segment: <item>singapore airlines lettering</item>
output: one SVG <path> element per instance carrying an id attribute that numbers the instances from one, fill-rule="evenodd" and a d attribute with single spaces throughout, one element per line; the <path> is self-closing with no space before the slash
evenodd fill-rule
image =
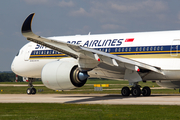
<path id="1" fill-rule="evenodd" d="M 114 40 L 109 39 L 107 40 L 88 40 L 81 46 L 86 47 L 99 47 L 103 46 L 101 47 L 106 46 L 104 47 L 109 46 L 119 46 L 123 43 L 121 42 L 125 39 L 112 39 Z M 78 45 L 82 43 L 82 41 L 67 41 L 67 43 L 74 44 Z M 36 49 L 46 49 L 46 47 L 39 44 L 37 44 L 35 48 Z"/>
<path id="2" fill-rule="evenodd" d="M 123 43 L 121 42 L 125 39 L 112 39 L 114 40 L 110 39 L 106 39 L 108 40 L 88 40 L 84 43 L 85 44 L 81 46 L 86 47 L 96 47 L 99 46 L 97 47 L 104 46 L 119 46 Z M 79 45 L 77 44 L 81 44 L 82 41 L 67 41 L 67 43 Z"/>

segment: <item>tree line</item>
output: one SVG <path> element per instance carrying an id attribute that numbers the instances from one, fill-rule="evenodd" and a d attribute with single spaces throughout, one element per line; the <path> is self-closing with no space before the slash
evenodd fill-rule
<path id="1" fill-rule="evenodd" d="M 0 82 L 15 82 L 16 78 L 16 74 L 15 74 L 12 72 L 1 72 L 0 75 Z M 18 76 L 18 82 L 22 82 L 23 80 L 21 76 Z"/>

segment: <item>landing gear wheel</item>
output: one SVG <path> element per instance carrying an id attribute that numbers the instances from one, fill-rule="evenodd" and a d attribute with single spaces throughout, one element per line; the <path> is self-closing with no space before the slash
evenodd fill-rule
<path id="1" fill-rule="evenodd" d="M 129 87 L 123 87 L 121 91 L 122 96 L 129 96 L 130 95 L 130 91 Z"/>
<path id="2" fill-rule="evenodd" d="M 27 92 L 28 95 L 32 94 L 32 89 L 30 88 L 28 88 L 26 92 Z"/>
<path id="3" fill-rule="evenodd" d="M 32 88 L 32 94 L 36 94 L 36 89 L 34 88 Z"/>
<path id="4" fill-rule="evenodd" d="M 151 94 L 151 89 L 150 88 L 146 86 L 146 87 L 143 88 L 142 91 L 143 96 L 150 96 Z"/>
<path id="5" fill-rule="evenodd" d="M 34 88 L 29 88 L 27 89 L 27 93 L 28 95 L 32 94 L 36 94 L 36 89 Z"/>
<path id="6" fill-rule="evenodd" d="M 137 97 L 141 95 L 141 91 L 140 87 L 132 87 L 131 93 L 132 91 L 132 96 L 136 96 Z"/>

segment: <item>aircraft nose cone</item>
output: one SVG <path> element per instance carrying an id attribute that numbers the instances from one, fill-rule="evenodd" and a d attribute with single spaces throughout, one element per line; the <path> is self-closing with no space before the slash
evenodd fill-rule
<path id="1" fill-rule="evenodd" d="M 11 70 L 15 73 L 17 74 L 17 70 L 15 70 L 15 65 L 16 59 L 15 57 L 11 65 Z"/>
<path id="2" fill-rule="evenodd" d="M 21 75 L 21 74 L 23 71 L 22 67 L 23 69 L 24 67 L 24 65 L 23 65 L 21 60 L 16 56 L 13 61 L 11 65 L 11 69 L 15 74 L 20 75 Z"/>
<path id="3" fill-rule="evenodd" d="M 11 65 L 11 69 L 14 73 L 14 66 L 13 61 Z"/>

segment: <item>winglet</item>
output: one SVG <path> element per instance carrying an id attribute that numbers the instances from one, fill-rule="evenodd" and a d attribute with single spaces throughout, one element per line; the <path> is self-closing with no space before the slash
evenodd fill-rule
<path id="1" fill-rule="evenodd" d="M 22 26 L 21 32 L 24 33 L 32 32 L 31 25 L 33 18 L 35 14 L 36 13 L 31 13 L 25 20 Z"/>

